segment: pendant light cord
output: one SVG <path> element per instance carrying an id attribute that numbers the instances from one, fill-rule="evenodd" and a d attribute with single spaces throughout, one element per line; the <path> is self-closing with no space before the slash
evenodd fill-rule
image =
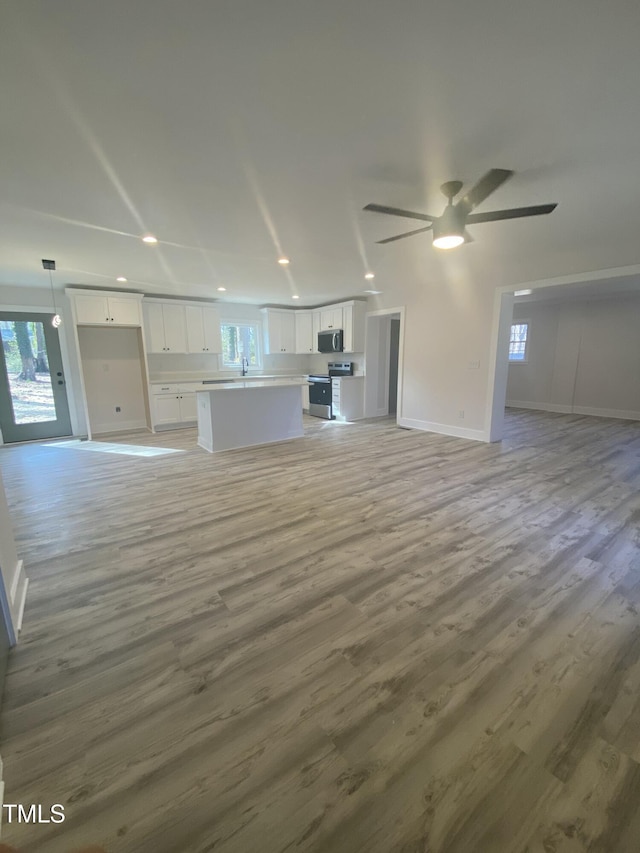
<path id="1" fill-rule="evenodd" d="M 55 296 L 51 269 L 48 270 L 49 274 L 51 291 L 53 307 L 53 312 L 54 316 L 58 314 L 56 307 Z"/>

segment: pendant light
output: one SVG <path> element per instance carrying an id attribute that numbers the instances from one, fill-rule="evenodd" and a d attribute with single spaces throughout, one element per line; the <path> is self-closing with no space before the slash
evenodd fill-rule
<path id="1" fill-rule="evenodd" d="M 58 328 L 62 324 L 62 319 L 56 308 L 55 295 L 53 284 L 52 271 L 56 270 L 56 264 L 54 260 L 42 259 L 43 268 L 49 272 L 49 276 L 51 291 L 53 311 L 53 315 L 51 321 L 54 328 Z"/>

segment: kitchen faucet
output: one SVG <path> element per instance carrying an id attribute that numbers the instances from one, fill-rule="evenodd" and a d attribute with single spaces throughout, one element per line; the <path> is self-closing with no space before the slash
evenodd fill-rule
<path id="1" fill-rule="evenodd" d="M 249 368 L 249 363 L 248 358 L 247 358 L 243 356 L 241 361 L 242 367 L 242 376 L 246 376 L 248 374 Z"/>

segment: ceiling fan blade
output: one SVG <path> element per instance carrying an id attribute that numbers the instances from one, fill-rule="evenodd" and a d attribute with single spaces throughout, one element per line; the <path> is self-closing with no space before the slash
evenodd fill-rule
<path id="1" fill-rule="evenodd" d="M 546 214 L 550 213 L 557 207 L 557 203 L 494 211 L 477 214 L 470 214 L 466 219 L 466 223 L 470 224 L 495 221 L 511 219 Z"/>
<path id="2" fill-rule="evenodd" d="M 395 241 L 407 237 L 428 231 L 432 229 L 431 225 L 422 228 L 403 233 L 392 237 L 377 241 L 378 244 L 383 244 Z"/>
<path id="3" fill-rule="evenodd" d="M 482 202 L 508 179 L 513 175 L 513 170 L 495 169 L 491 169 L 485 174 L 463 198 L 455 207 L 468 213 Z"/>
<path id="4" fill-rule="evenodd" d="M 372 203 L 367 205 L 363 208 L 364 210 L 415 219 L 429 222 L 433 222 L 437 217 L 387 206 L 375 204 Z"/>

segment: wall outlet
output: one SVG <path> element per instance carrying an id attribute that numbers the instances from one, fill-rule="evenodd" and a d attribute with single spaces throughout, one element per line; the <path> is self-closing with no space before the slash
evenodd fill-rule
<path id="1" fill-rule="evenodd" d="M 459 410 L 459 411 L 458 415 L 459 419 L 464 419 L 464 410 Z"/>
<path id="2" fill-rule="evenodd" d="M 120 406 L 116 406 L 115 409 L 116 413 L 120 413 L 121 412 L 121 408 Z"/>

